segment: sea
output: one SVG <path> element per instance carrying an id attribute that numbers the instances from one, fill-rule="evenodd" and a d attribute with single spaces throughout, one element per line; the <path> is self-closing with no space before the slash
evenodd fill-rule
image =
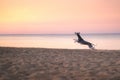
<path id="1" fill-rule="evenodd" d="M 89 47 L 88 46 L 73 42 L 75 41 L 73 40 L 78 38 L 77 37 L 75 34 L 0 34 L 0 47 L 21 47 L 25 48 L 23 47 L 32 48 L 48 48 L 65 49 L 89 49 Z M 99 34 L 100 33 L 96 34 L 95 33 L 93 34 L 82 34 L 80 35 L 84 38 L 83 39 L 94 44 L 95 49 L 110 50 L 120 50 L 120 33 L 113 33 L 105 34 L 107 33 Z"/>

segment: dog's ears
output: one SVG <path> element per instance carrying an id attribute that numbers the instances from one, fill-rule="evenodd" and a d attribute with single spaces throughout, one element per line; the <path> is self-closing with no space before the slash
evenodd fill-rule
<path id="1" fill-rule="evenodd" d="M 75 32 L 75 34 L 80 34 L 80 32 Z"/>

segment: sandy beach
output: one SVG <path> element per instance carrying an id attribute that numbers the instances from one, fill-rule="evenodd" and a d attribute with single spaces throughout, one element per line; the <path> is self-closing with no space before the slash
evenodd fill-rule
<path id="1" fill-rule="evenodd" d="M 4 47 L 0 47 L 0 80 L 120 80 L 120 50 L 96 50 L 78 49 L 54 49 L 36 48 L 16 48 Z"/>

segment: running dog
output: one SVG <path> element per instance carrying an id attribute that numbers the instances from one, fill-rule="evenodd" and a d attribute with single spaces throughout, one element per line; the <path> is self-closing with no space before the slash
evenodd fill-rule
<path id="1" fill-rule="evenodd" d="M 78 39 L 76 39 L 78 40 L 74 39 L 76 43 L 77 42 L 81 44 L 86 45 L 91 49 L 95 49 L 93 45 L 95 45 L 89 42 L 84 40 L 80 35 L 80 33 L 76 32 L 75 31 L 75 35 L 77 35 Z"/>

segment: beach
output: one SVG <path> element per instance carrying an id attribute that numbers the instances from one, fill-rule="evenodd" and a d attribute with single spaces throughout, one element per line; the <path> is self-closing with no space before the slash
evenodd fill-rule
<path id="1" fill-rule="evenodd" d="M 6 47 L 0 47 L 0 80 L 120 80 L 120 50 L 99 50 L 81 49 L 65 49 L 39 48 L 24 48 Z"/>

